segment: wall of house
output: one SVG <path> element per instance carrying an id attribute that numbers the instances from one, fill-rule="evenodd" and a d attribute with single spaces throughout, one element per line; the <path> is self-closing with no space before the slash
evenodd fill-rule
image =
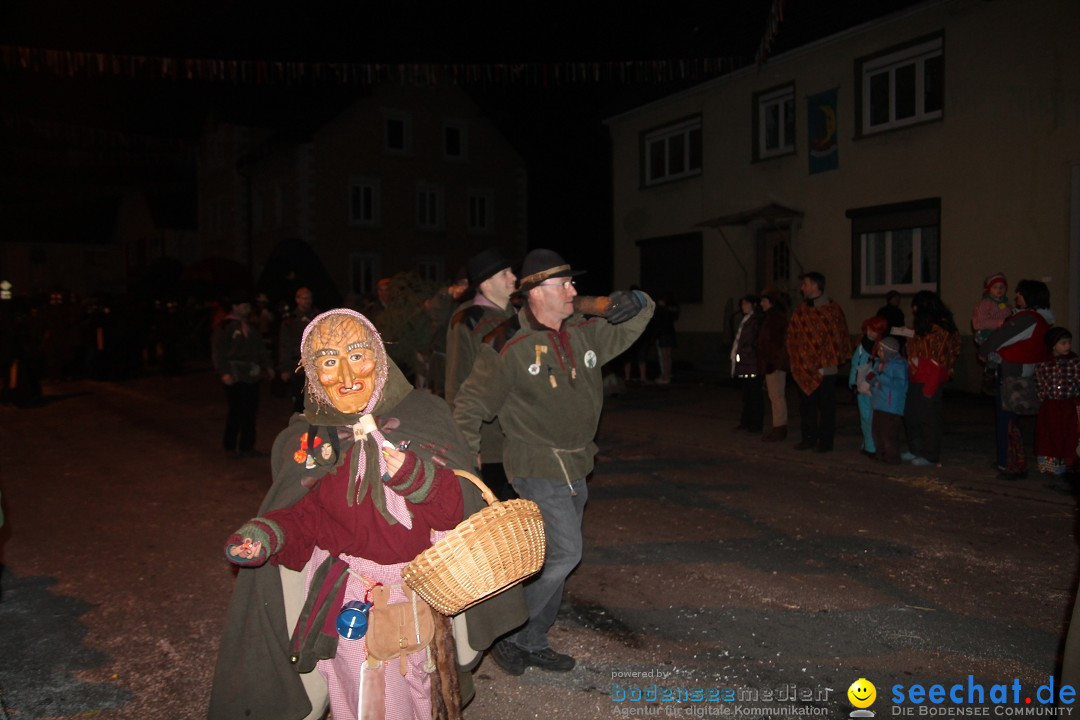
<path id="1" fill-rule="evenodd" d="M 254 277 L 259 277 L 267 260 L 279 242 L 296 238 L 306 238 L 310 235 L 311 207 L 307 159 L 312 150 L 308 142 L 277 147 L 246 168 L 246 179 L 250 184 L 250 218 L 253 271 Z"/>
<path id="2" fill-rule="evenodd" d="M 1080 261 L 1070 249 L 1070 198 L 1073 168 L 1080 162 L 1080 47 L 1073 38 L 1080 23 L 1080 3 L 1064 0 L 1005 1 L 949 0 L 928 4 L 770 60 L 765 66 L 738 72 L 609 120 L 613 144 L 615 270 L 616 286 L 638 281 L 638 239 L 692 231 L 699 222 L 776 202 L 805 213 L 793 247 L 793 275 L 812 268 L 828 275 L 828 292 L 843 305 L 852 332 L 883 303 L 881 297 L 855 298 L 852 285 L 852 232 L 847 210 L 937 197 L 941 199 L 940 294 L 968 335 L 971 309 L 980 296 L 983 277 L 999 270 L 1007 272 L 1012 286 L 1021 278 L 1040 279 L 1049 284 L 1060 324 L 1076 326 L 1078 309 L 1068 307 L 1071 267 Z M 945 101 L 943 119 L 863 138 L 855 138 L 855 59 L 937 32 L 944 32 Z M 721 340 L 725 305 L 750 289 L 756 265 L 755 226 L 704 230 L 705 297 L 701 304 L 683 305 L 679 325 L 682 359 L 700 363 Z M 700 112 L 703 118 L 702 175 L 653 188 L 640 187 L 641 133 Z M 752 106 L 754 93 L 792 81 L 795 86 L 796 154 L 752 163 Z M 807 97 L 835 88 L 838 92 L 839 169 L 812 175 L 808 174 Z M 969 339 L 957 385 L 974 390 L 979 379 Z"/>
<path id="3" fill-rule="evenodd" d="M 307 133 L 288 138 L 269 129 L 210 124 L 204 134 L 199 167 L 199 235 L 205 256 L 221 255 L 248 265 L 257 278 L 280 241 L 300 238 L 312 246 L 344 298 L 350 297 L 352 258 L 356 253 L 374 256 L 380 276 L 415 270 L 420 260 L 438 268 L 439 279 L 445 279 L 472 255 L 491 245 L 499 245 L 510 253 L 524 254 L 526 242 L 526 173 L 522 159 L 461 89 L 447 85 L 427 87 L 391 84 L 373 88 L 345 111 Z M 350 183 L 355 177 L 376 179 L 379 184 L 379 221 L 373 225 L 359 225 L 350 221 Z M 436 229 L 417 228 L 417 184 L 428 183 L 442 188 L 443 223 Z M 492 227 L 485 232 L 468 229 L 468 196 L 471 188 L 490 192 Z M 404 152 L 387 152 L 385 137 L 386 113 L 408 116 L 411 127 L 409 148 Z M 443 121 L 450 118 L 466 127 L 466 156 L 449 160 L 443 153 Z"/>
<path id="4" fill-rule="evenodd" d="M 310 243 L 317 249 L 344 295 L 349 292 L 349 255 L 368 252 L 381 258 L 381 275 L 413 270 L 420 258 L 440 262 L 444 279 L 465 263 L 468 257 L 493 244 L 525 252 L 525 169 L 520 157 L 460 89 L 451 86 L 415 87 L 388 85 L 375 88 L 372 94 L 322 127 L 313 138 L 310 179 L 312 207 Z M 380 220 L 374 227 L 350 223 L 349 188 L 353 177 L 377 178 L 380 190 Z M 443 188 L 443 223 L 437 230 L 417 228 L 417 183 L 428 183 Z M 468 192 L 471 187 L 491 192 L 493 225 L 488 233 L 468 230 Z M 385 113 L 405 113 L 411 124 L 411 143 L 407 152 L 388 152 L 384 141 Z M 448 118 L 463 122 L 467 129 L 467 156 L 463 159 L 445 159 L 443 151 L 443 121 Z"/>

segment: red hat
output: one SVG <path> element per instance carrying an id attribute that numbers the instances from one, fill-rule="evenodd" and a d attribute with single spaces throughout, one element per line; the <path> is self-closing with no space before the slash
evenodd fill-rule
<path id="1" fill-rule="evenodd" d="M 1004 284 L 1007 291 L 1008 283 L 1004 273 L 998 272 L 987 277 L 984 282 L 984 290 L 988 293 L 994 284 L 1000 283 Z"/>

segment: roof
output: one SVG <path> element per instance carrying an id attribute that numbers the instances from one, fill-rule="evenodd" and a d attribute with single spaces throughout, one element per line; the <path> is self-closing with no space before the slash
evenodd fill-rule
<path id="1" fill-rule="evenodd" d="M 801 211 L 794 210 L 775 203 L 771 203 L 756 208 L 718 217 L 698 223 L 694 227 L 704 227 L 718 229 L 725 226 L 746 225 L 759 221 L 772 224 L 800 219 L 804 216 Z"/>

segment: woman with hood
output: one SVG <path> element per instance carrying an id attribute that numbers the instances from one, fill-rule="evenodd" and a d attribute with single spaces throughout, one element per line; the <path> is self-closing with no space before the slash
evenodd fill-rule
<path id="1" fill-rule="evenodd" d="M 454 648 L 445 619 L 435 617 L 434 664 L 422 649 L 385 668 L 369 661 L 365 639 L 339 639 L 334 622 L 342 605 L 366 598 L 377 583 L 392 589 L 391 603 L 405 598 L 400 570 L 431 543 L 432 531 L 448 530 L 481 505 L 470 485 L 464 485 L 446 467 L 471 467 L 466 446 L 440 397 L 414 391 L 387 355 L 379 334 L 368 320 L 354 311 L 339 308 L 319 315 L 305 329 L 301 343 L 301 362 L 307 378 L 305 413 L 296 415 L 275 442 L 272 460 L 275 481 L 258 514 L 230 536 L 225 545 L 226 559 L 242 567 L 228 614 L 211 700 L 210 718 L 321 718 L 328 698 L 334 718 L 432 718 L 460 716 L 460 697 L 471 698 L 471 688 L 459 688 Z M 484 650 L 493 638 L 523 621 L 525 611 L 520 593 L 487 602 L 490 624 L 470 622 L 468 646 Z"/>

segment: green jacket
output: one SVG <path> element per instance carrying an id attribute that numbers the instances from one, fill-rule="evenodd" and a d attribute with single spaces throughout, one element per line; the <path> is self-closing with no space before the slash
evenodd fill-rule
<path id="1" fill-rule="evenodd" d="M 231 375 L 235 382 L 256 383 L 260 381 L 263 372 L 272 368 L 270 356 L 262 337 L 254 325 L 247 323 L 247 333 L 243 332 L 245 323 L 230 315 L 213 331 L 211 347 L 214 370 L 219 377 L 226 374 Z"/>
<path id="2" fill-rule="evenodd" d="M 473 369 L 478 352 L 483 343 L 483 338 L 503 322 L 514 316 L 514 308 L 509 304 L 505 310 L 486 304 L 476 304 L 475 300 L 464 303 L 451 318 L 446 335 L 446 353 L 445 398 L 452 408 L 458 391 Z M 480 452 L 483 463 L 501 463 L 504 443 L 501 426 L 497 417 L 493 420 L 482 422 Z"/>
<path id="3" fill-rule="evenodd" d="M 629 320 L 615 326 L 601 317 L 585 317 L 577 313 L 564 321 L 560 332 L 540 325 L 526 306 L 490 336 L 493 344 L 482 345 L 472 372 L 455 397 L 454 417 L 474 453 L 480 448 L 480 424 L 498 415 L 505 435 L 503 459 L 508 477 L 544 477 L 567 483 L 586 476 L 593 470 L 596 447 L 593 441 L 602 409 L 603 397 L 602 366 L 627 349 L 646 327 L 656 307 L 650 297 L 645 308 Z"/>

